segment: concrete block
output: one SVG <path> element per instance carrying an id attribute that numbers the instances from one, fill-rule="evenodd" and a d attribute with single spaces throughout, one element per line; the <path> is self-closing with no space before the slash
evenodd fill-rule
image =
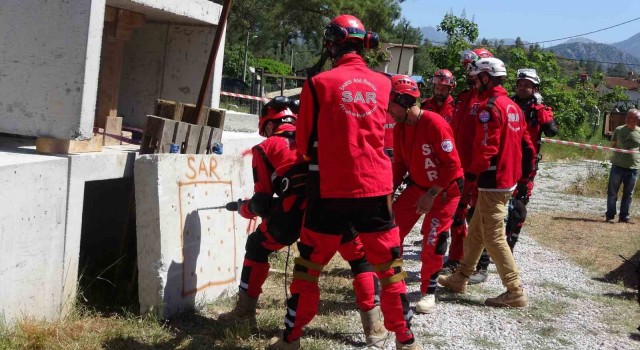
<path id="1" fill-rule="evenodd" d="M 136 159 L 134 172 L 136 199 L 140 313 L 154 313 L 161 318 L 170 318 L 182 310 L 192 307 L 196 301 L 211 301 L 227 291 L 236 291 L 239 280 L 247 235 L 255 229 L 256 221 L 244 219 L 236 213 L 211 208 L 252 195 L 253 187 L 250 155 L 224 151 L 225 155 L 187 155 L 165 154 L 145 155 Z M 243 147 L 230 139 L 229 144 L 234 151 Z"/>
<path id="2" fill-rule="evenodd" d="M 11 323 L 27 316 L 41 319 L 54 320 L 59 316 L 62 294 L 62 285 L 67 193 L 68 158 L 38 155 L 17 149 L 13 152 L 4 150 L 0 154 L 0 187 L 2 191 L 0 206 L 0 292 L 0 323 L 4 320 Z"/>
<path id="3" fill-rule="evenodd" d="M 259 119 L 257 115 L 227 110 L 226 115 L 224 127 L 225 132 L 230 131 L 248 133 L 256 133 L 258 130 L 258 125 Z"/>
<path id="4" fill-rule="evenodd" d="M 91 139 L 95 109 L 105 0 L 49 1 L 33 0 L 3 0 L 0 13 L 0 83 L 0 132 L 24 135 L 50 137 L 64 139 Z"/>

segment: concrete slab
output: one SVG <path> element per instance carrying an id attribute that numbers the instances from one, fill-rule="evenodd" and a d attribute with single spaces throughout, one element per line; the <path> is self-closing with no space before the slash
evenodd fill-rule
<path id="1" fill-rule="evenodd" d="M 244 219 L 236 213 L 210 208 L 223 205 L 228 202 L 252 195 L 253 184 L 249 157 L 236 154 L 214 155 L 182 155 L 161 154 L 140 156 L 135 163 L 135 188 L 136 194 L 139 294 L 141 313 L 153 313 L 162 318 L 170 318 L 185 309 L 192 307 L 196 301 L 211 301 L 227 291 L 234 291 L 238 284 L 247 235 L 255 229 L 256 221 Z M 234 143 L 230 141 L 229 146 L 234 149 Z"/>
<path id="2" fill-rule="evenodd" d="M 144 14 L 150 21 L 200 25 L 217 25 L 221 14 L 222 6 L 207 0 L 182 0 L 178 1 L 174 0 L 105 0 L 108 6 L 116 7 Z"/>
<path id="3" fill-rule="evenodd" d="M 10 152 L 5 148 L 0 150 L 0 186 L 2 192 L 0 207 L 0 276 L 0 322 L 12 322 L 26 316 L 42 319 L 52 320 L 58 317 L 62 298 L 62 263 L 64 255 L 64 240 L 66 215 L 68 159 L 64 157 L 38 155 L 25 151 Z"/>
<path id="4" fill-rule="evenodd" d="M 235 111 L 227 110 L 226 112 L 224 128 L 225 132 L 227 131 L 247 133 L 258 133 L 258 125 L 259 119 L 257 115 L 244 113 Z M 224 138 L 224 132 L 223 135 Z"/>

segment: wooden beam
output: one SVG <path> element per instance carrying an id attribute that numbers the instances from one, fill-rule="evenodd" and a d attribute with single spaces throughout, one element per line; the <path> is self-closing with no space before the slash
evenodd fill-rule
<path id="1" fill-rule="evenodd" d="M 36 150 L 38 153 L 49 154 L 62 154 L 79 153 L 98 152 L 102 151 L 103 136 L 99 134 L 94 134 L 93 138 L 89 140 L 77 141 L 79 140 L 65 140 L 42 137 L 36 138 Z"/>
<path id="2" fill-rule="evenodd" d="M 112 137 L 106 134 L 122 136 L 122 123 L 123 117 L 107 117 L 104 132 L 105 133 L 104 138 L 104 145 L 121 145 L 121 140 Z"/>

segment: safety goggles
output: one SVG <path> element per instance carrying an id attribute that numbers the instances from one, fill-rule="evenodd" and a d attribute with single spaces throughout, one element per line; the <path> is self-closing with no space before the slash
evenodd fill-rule
<path id="1" fill-rule="evenodd" d="M 332 23 L 326 26 L 323 36 L 324 41 L 330 41 L 337 44 L 343 43 L 345 41 L 350 37 L 360 38 L 364 39 L 366 33 L 360 29 L 354 28 L 344 28 L 338 25 Z"/>
<path id="2" fill-rule="evenodd" d="M 416 98 L 407 94 L 398 94 L 394 93 L 392 101 L 396 103 L 404 108 L 409 108 L 416 104 Z"/>
<path id="3" fill-rule="evenodd" d="M 433 85 L 438 84 L 448 85 L 450 86 L 454 84 L 454 80 L 449 77 L 432 77 L 430 80 L 430 81 Z"/>
<path id="4" fill-rule="evenodd" d="M 480 58 L 476 53 L 471 50 L 464 50 L 461 54 L 461 61 L 465 66 L 480 59 Z"/>

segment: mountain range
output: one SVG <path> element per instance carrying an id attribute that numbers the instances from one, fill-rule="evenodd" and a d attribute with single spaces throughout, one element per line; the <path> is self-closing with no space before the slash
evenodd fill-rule
<path id="1" fill-rule="evenodd" d="M 570 39 L 561 44 L 547 48 L 555 53 L 559 56 L 573 59 L 606 62 L 620 62 L 633 65 L 640 64 L 640 32 L 625 40 L 611 44 L 599 43 L 588 38 L 580 37 Z M 438 31 L 432 26 L 420 27 L 424 39 L 428 40 L 437 45 L 446 41 L 446 34 Z M 506 45 L 513 45 L 516 39 L 510 38 L 503 38 L 501 39 L 488 39 L 490 42 L 501 41 Z M 638 69 L 638 66 L 626 66 L 630 69 Z M 613 65 L 603 65 L 607 68 Z M 522 40 L 526 44 L 529 42 Z"/>

